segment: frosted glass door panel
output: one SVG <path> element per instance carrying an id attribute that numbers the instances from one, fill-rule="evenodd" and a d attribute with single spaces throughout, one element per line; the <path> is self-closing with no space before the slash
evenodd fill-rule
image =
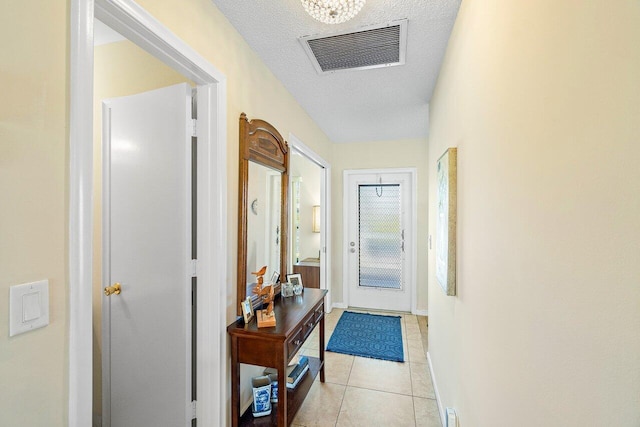
<path id="1" fill-rule="evenodd" d="M 359 286 L 364 287 L 395 289 L 402 289 L 402 240 L 400 186 L 396 184 L 392 185 L 359 185 L 359 201 Z"/>

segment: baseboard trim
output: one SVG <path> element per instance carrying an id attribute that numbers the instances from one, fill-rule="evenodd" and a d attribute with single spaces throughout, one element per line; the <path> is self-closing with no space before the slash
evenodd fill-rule
<path id="1" fill-rule="evenodd" d="M 427 317 L 428 315 L 428 310 L 416 310 L 412 313 L 415 315 L 418 315 Z"/>
<path id="2" fill-rule="evenodd" d="M 342 303 L 333 303 L 332 306 L 332 308 L 346 309 L 349 307 L 346 304 Z"/>
<path id="3" fill-rule="evenodd" d="M 442 404 L 433 367 L 432 361 L 429 352 L 427 352 L 427 359 L 435 394 L 436 400 L 438 406 L 442 427 L 446 427 L 446 413 Z"/>

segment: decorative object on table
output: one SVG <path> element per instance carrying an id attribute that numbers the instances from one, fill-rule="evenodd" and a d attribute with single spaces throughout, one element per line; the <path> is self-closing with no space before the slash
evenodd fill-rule
<path id="1" fill-rule="evenodd" d="M 436 279 L 447 295 L 451 296 L 456 295 L 456 235 L 457 213 L 457 148 L 450 148 L 437 160 L 437 186 L 436 251 Z"/>
<path id="2" fill-rule="evenodd" d="M 242 308 L 243 316 L 245 324 L 249 323 L 253 317 L 254 313 L 253 309 L 252 300 L 250 296 L 245 300 L 244 300 L 242 304 Z"/>
<path id="3" fill-rule="evenodd" d="M 276 271 L 274 271 L 271 277 L 270 282 L 271 284 L 275 285 L 278 283 L 280 276 L 278 272 Z"/>
<path id="4" fill-rule="evenodd" d="M 257 283 L 252 292 L 257 295 L 257 297 L 262 300 L 263 308 L 265 303 L 268 307 L 256 311 L 256 315 L 258 327 L 272 327 L 276 325 L 276 321 L 275 314 L 273 310 L 274 290 L 274 286 L 271 284 L 263 286 L 264 281 L 263 277 L 268 267 L 264 266 L 259 271 L 251 273 L 257 276 Z"/>
<path id="5" fill-rule="evenodd" d="M 303 289 L 303 285 L 302 278 L 300 274 L 288 274 L 287 277 L 288 282 L 292 283 L 294 295 L 301 295 Z"/>
<path id="6" fill-rule="evenodd" d="M 291 283 L 287 282 L 286 282 L 282 284 L 282 286 L 281 293 L 283 297 L 290 297 L 294 295 L 293 290 L 293 286 Z"/>
<path id="7" fill-rule="evenodd" d="M 254 417 L 258 417 L 270 415 L 272 410 L 271 400 L 271 382 L 269 376 L 260 376 L 252 378 L 252 385 L 253 397 L 252 412 Z"/>
<path id="8" fill-rule="evenodd" d="M 273 404 L 278 402 L 278 373 L 277 369 L 271 368 L 265 368 L 263 374 L 269 377 L 271 382 L 271 403 Z"/>
<path id="9" fill-rule="evenodd" d="M 400 316 L 386 316 L 345 311 L 341 316 L 327 346 L 327 351 L 385 360 L 404 362 L 401 322 Z"/>

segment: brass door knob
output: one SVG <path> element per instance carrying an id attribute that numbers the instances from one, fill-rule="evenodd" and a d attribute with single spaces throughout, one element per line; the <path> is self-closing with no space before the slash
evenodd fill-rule
<path id="1" fill-rule="evenodd" d="M 120 283 L 116 283 L 112 286 L 108 286 L 104 288 L 104 295 L 109 296 L 113 294 L 118 295 L 121 293 L 121 287 Z"/>

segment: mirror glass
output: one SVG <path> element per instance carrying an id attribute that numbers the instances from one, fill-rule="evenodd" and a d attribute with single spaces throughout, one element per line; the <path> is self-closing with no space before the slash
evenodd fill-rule
<path id="1" fill-rule="evenodd" d="M 319 224 L 319 217 L 321 201 L 321 188 L 322 168 L 311 160 L 298 153 L 294 152 L 290 162 L 291 190 L 290 200 L 291 204 L 291 216 L 292 221 L 291 232 L 291 264 L 294 265 L 301 262 L 320 262 L 321 238 Z"/>
<path id="2" fill-rule="evenodd" d="M 247 216 L 247 237 L 246 250 L 247 258 L 246 281 L 247 285 L 245 297 L 249 295 L 256 283 L 256 277 L 252 273 L 266 265 L 268 269 L 264 277 L 265 283 L 269 282 L 274 272 L 279 272 L 281 261 L 281 208 L 282 204 L 281 195 L 281 173 L 265 166 L 249 161 L 247 197 L 249 208 Z"/>

